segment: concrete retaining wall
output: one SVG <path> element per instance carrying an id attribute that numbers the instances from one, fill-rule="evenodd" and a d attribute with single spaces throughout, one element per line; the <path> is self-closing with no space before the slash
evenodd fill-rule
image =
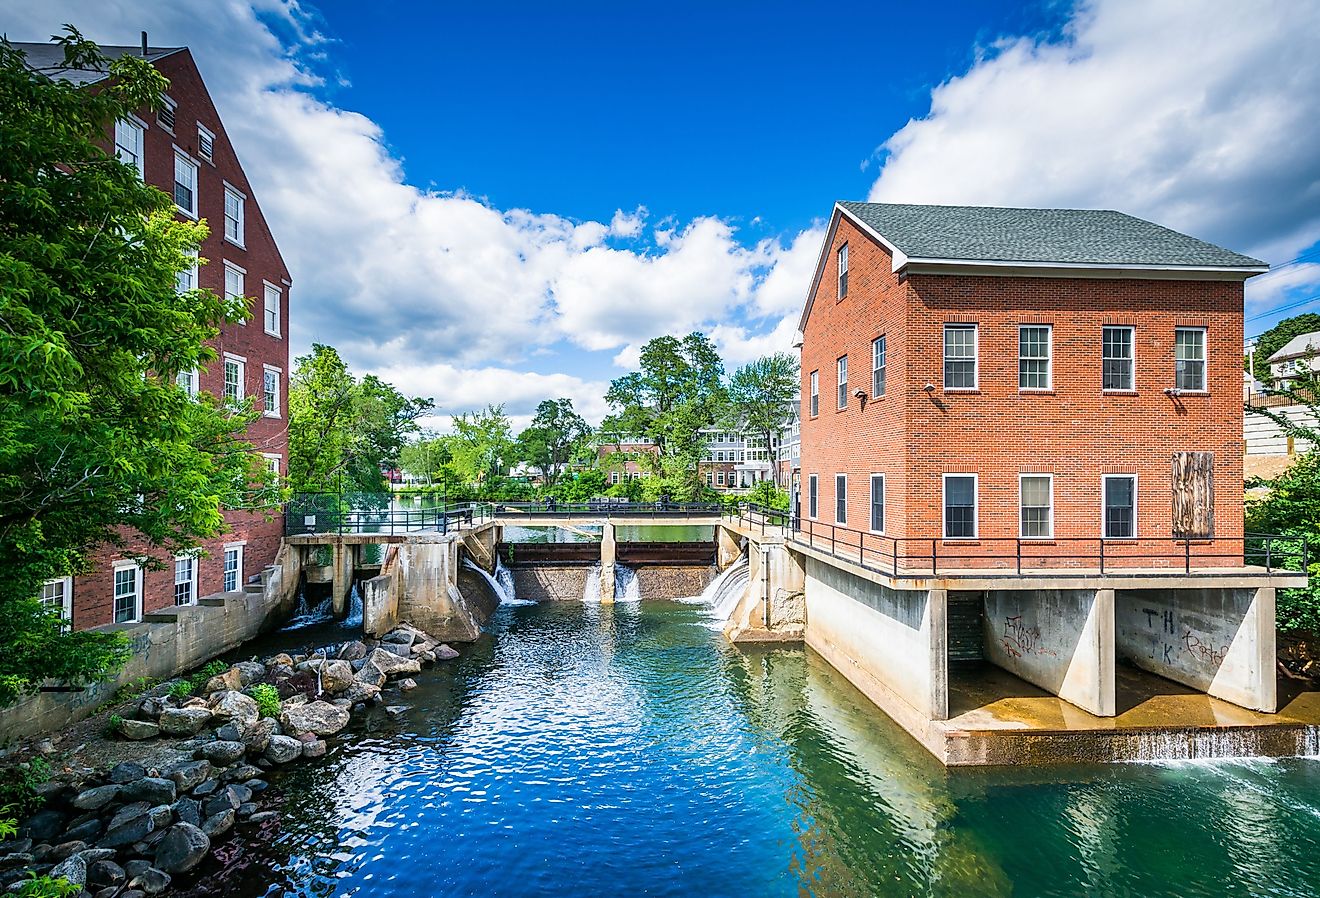
<path id="1" fill-rule="evenodd" d="M 536 564 L 511 568 L 517 598 L 538 601 L 558 601 L 581 602 L 591 567 L 580 565 L 557 566 L 544 564 Z M 640 594 L 645 599 L 674 599 L 699 595 L 716 574 L 712 566 L 669 566 L 656 565 L 635 568 Z"/>
<path id="2" fill-rule="evenodd" d="M 1114 662 L 1114 595 L 1110 590 L 1036 590 L 992 590 L 985 595 L 984 648 L 986 659 L 1022 678 L 1098 716 L 1115 715 Z"/>
<path id="3" fill-rule="evenodd" d="M 673 599 L 699 596 L 717 573 L 712 565 L 699 566 L 665 565 L 635 567 L 640 594 L 645 599 Z"/>
<path id="4" fill-rule="evenodd" d="M 895 697 L 925 717 L 938 720 L 947 719 L 946 592 L 938 591 L 895 590 L 845 571 L 817 559 L 807 557 L 805 574 L 806 642 L 883 708 L 891 708 Z"/>
<path id="5" fill-rule="evenodd" d="M 1121 590 L 1116 593 L 1116 639 L 1118 652 L 1137 666 L 1231 702 L 1257 710 L 1274 712 L 1277 706 L 1275 662 L 1275 593 L 1271 588 L 1222 589 Z"/>
<path id="6" fill-rule="evenodd" d="M 211 659 L 232 650 L 287 617 L 294 609 L 301 570 L 299 551 L 282 544 L 274 565 L 264 571 L 262 591 L 223 593 L 201 598 L 196 605 L 167 608 L 147 614 L 141 623 L 108 625 L 94 629 L 101 632 L 122 632 L 129 638 L 132 654 L 125 668 L 113 679 L 76 692 L 41 692 L 0 710 L 0 739 L 18 739 L 59 730 L 89 716 L 127 683 L 147 676 L 160 682 L 197 667 Z"/>

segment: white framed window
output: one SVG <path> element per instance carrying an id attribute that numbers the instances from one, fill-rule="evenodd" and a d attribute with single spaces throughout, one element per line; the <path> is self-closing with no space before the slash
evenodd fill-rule
<path id="1" fill-rule="evenodd" d="M 977 535 L 978 514 L 977 504 L 978 478 L 977 474 L 943 474 L 943 534 L 945 539 L 974 539 Z"/>
<path id="2" fill-rule="evenodd" d="M 198 251 L 193 250 L 186 253 L 193 259 L 192 265 L 176 274 L 176 292 L 181 294 L 198 287 L 198 274 L 199 270 Z"/>
<path id="3" fill-rule="evenodd" d="M 173 135 L 176 124 L 177 103 L 167 96 L 162 96 L 161 100 L 161 104 L 157 112 L 157 122 Z"/>
<path id="4" fill-rule="evenodd" d="M 1180 390 L 1203 392 L 1206 388 L 1206 329 L 1201 327 L 1179 327 L 1175 333 L 1175 387 Z"/>
<path id="5" fill-rule="evenodd" d="M 198 371 L 195 367 L 178 372 L 176 376 L 176 384 L 191 398 L 196 397 L 198 390 Z"/>
<path id="6" fill-rule="evenodd" d="M 182 212 L 190 217 L 196 218 L 198 214 L 197 202 L 198 164 L 177 148 L 175 152 L 173 197 L 176 207 Z"/>
<path id="7" fill-rule="evenodd" d="M 174 606 L 192 605 L 196 603 L 197 595 L 197 558 L 190 554 L 175 556 L 174 573 Z"/>
<path id="8" fill-rule="evenodd" d="M 725 474 L 722 472 L 718 472 L 716 475 L 716 484 L 721 487 L 725 485 Z"/>
<path id="9" fill-rule="evenodd" d="M 1048 539 L 1053 537 L 1053 499 L 1052 492 L 1053 476 L 1049 474 L 1019 474 L 1019 501 L 1020 537 L 1026 539 Z"/>
<path id="10" fill-rule="evenodd" d="M 841 300 L 846 296 L 848 283 L 848 244 L 844 243 L 839 249 L 837 253 L 837 298 Z"/>
<path id="11" fill-rule="evenodd" d="M 275 481 L 278 482 L 282 476 L 281 469 L 282 460 L 280 455 L 271 453 L 262 453 L 266 463 L 268 472 L 272 475 Z"/>
<path id="12" fill-rule="evenodd" d="M 975 390 L 978 385 L 977 357 L 978 345 L 978 332 L 976 324 L 944 324 L 944 359 L 943 364 L 944 386 L 945 390 Z"/>
<path id="13" fill-rule="evenodd" d="M 813 519 L 817 517 L 818 511 L 818 477 L 815 473 L 808 476 L 808 516 Z"/>
<path id="14" fill-rule="evenodd" d="M 40 602 L 49 609 L 57 612 L 65 623 L 65 629 L 72 625 L 72 577 L 63 577 L 46 581 L 42 587 Z"/>
<path id="15" fill-rule="evenodd" d="M 619 484 L 619 472 L 615 471 L 616 472 L 611 472 L 610 479 L 611 484 Z"/>
<path id="16" fill-rule="evenodd" d="M 838 358 L 836 362 L 837 404 L 837 408 L 841 410 L 847 408 L 848 372 L 848 357 L 845 355 Z"/>
<path id="17" fill-rule="evenodd" d="M 809 398 L 809 417 L 816 417 L 819 412 L 819 371 L 811 371 L 809 378 L 810 385 Z"/>
<path id="18" fill-rule="evenodd" d="M 714 486 L 714 476 L 712 472 L 707 472 L 705 476 L 707 486 Z"/>
<path id="19" fill-rule="evenodd" d="M 224 262 L 225 280 L 224 292 L 226 301 L 242 300 L 246 306 L 245 287 L 245 270 L 228 262 Z M 239 320 L 239 324 L 246 325 L 246 318 Z"/>
<path id="20" fill-rule="evenodd" d="M 263 415 L 270 417 L 280 417 L 281 412 L 280 391 L 281 370 L 270 366 L 263 366 Z"/>
<path id="21" fill-rule="evenodd" d="M 223 398 L 227 403 L 235 405 L 241 402 L 244 398 L 245 368 L 246 360 L 242 357 L 226 354 L 224 358 L 224 379 Z"/>
<path id="22" fill-rule="evenodd" d="M 223 579 L 222 590 L 226 592 L 235 592 L 241 588 L 243 581 L 243 564 L 244 546 L 241 544 L 225 545 L 223 557 Z"/>
<path id="23" fill-rule="evenodd" d="M 877 473 L 870 476 L 870 531 L 877 533 L 883 533 L 885 528 L 885 475 Z"/>
<path id="24" fill-rule="evenodd" d="M 1019 390 L 1049 390 L 1052 385 L 1052 354 L 1051 350 L 1052 334 L 1052 325 L 1021 325 L 1019 329 Z"/>
<path id="25" fill-rule="evenodd" d="M 847 476 L 844 474 L 835 474 L 835 521 L 839 524 L 847 524 Z"/>
<path id="26" fill-rule="evenodd" d="M 881 335 L 872 341 L 872 370 L 873 374 L 872 383 L 872 397 L 878 398 L 884 395 L 886 383 L 886 365 L 887 361 L 886 336 Z"/>
<path id="27" fill-rule="evenodd" d="M 1137 476 L 1133 474 L 1104 474 L 1102 478 L 1102 532 L 1104 537 L 1110 539 L 1128 539 L 1135 538 L 1137 533 Z"/>
<path id="28" fill-rule="evenodd" d="M 116 562 L 113 571 L 113 619 L 115 623 L 128 623 L 140 620 L 142 611 L 142 574 L 140 565 L 133 562 Z"/>
<path id="29" fill-rule="evenodd" d="M 145 171 L 144 144 L 144 126 L 132 119 L 118 119 L 115 124 L 115 150 L 116 156 L 121 162 L 132 165 L 136 168 L 140 177 L 144 177 Z"/>
<path id="30" fill-rule="evenodd" d="M 281 336 L 281 292 L 280 288 L 265 281 L 264 286 L 263 309 L 263 322 L 265 333 L 277 337 Z"/>
<path id="31" fill-rule="evenodd" d="M 1102 330 L 1102 390 L 1129 391 L 1134 390 L 1134 328 L 1130 326 L 1104 326 Z"/>
<path id="32" fill-rule="evenodd" d="M 198 123 L 198 154 L 201 159 L 208 162 L 213 162 L 214 152 L 214 134 L 204 126 Z"/>
<path id="33" fill-rule="evenodd" d="M 231 185 L 225 184 L 224 193 L 224 238 L 240 247 L 244 245 L 245 217 L 245 196 Z"/>

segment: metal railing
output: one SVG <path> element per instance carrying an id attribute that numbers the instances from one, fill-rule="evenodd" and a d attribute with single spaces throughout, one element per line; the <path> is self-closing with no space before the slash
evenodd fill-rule
<path id="1" fill-rule="evenodd" d="M 493 519 L 492 507 L 489 503 L 475 502 L 447 504 L 413 508 L 400 505 L 390 494 L 296 494 L 285 506 L 285 535 L 335 534 L 339 535 L 396 534 L 428 532 L 445 533 L 474 526 Z"/>
<path id="2" fill-rule="evenodd" d="M 1234 538 L 1185 538 L 1181 537 L 1116 539 L 1095 537 L 1055 537 L 1051 538 L 989 537 L 961 539 L 891 537 L 805 518 L 750 503 L 728 513 L 744 526 L 764 534 L 776 532 L 786 540 L 893 577 L 973 572 L 978 576 L 1063 576 L 1088 572 L 1141 574 L 1145 576 L 1184 576 L 1194 573 L 1231 575 L 1250 568 L 1272 573 L 1308 573 L 1310 548 L 1305 537 L 1273 534 L 1250 534 Z"/>
<path id="3" fill-rule="evenodd" d="M 495 518 L 510 517 L 583 518 L 642 517 L 658 518 L 663 517 L 687 518 L 704 517 L 721 517 L 726 507 L 720 503 L 635 502 L 625 501 L 595 500 L 584 502 L 561 502 L 548 500 L 541 502 L 502 502 L 494 503 Z"/>

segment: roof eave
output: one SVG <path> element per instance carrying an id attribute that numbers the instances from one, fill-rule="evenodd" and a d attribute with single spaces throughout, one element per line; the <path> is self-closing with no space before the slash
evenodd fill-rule
<path id="1" fill-rule="evenodd" d="M 1164 265 L 1144 263 L 1080 263 L 929 258 L 911 257 L 906 260 L 907 274 L 940 274 L 944 275 L 967 274 L 991 276 L 1066 277 L 1099 278 L 1132 278 L 1166 280 L 1197 280 L 1242 281 L 1269 270 L 1268 266 Z"/>

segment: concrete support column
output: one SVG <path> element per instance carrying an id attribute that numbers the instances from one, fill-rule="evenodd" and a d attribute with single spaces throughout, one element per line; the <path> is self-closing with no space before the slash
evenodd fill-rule
<path id="1" fill-rule="evenodd" d="M 722 571 L 736 561 L 740 555 L 741 549 L 736 534 L 731 530 L 721 525 L 715 525 L 715 532 L 717 547 L 717 567 Z"/>
<path id="2" fill-rule="evenodd" d="M 933 589 L 929 591 L 926 619 L 923 623 L 927 633 L 927 644 L 930 674 L 929 681 L 930 692 L 928 709 L 930 720 L 947 720 L 949 715 L 948 656 L 948 604 L 947 589 Z"/>
<path id="3" fill-rule="evenodd" d="M 1244 628 L 1247 638 L 1236 638 L 1230 648 L 1230 658 L 1240 651 L 1246 658 L 1246 666 L 1250 673 L 1246 678 L 1246 691 L 1250 699 L 1249 707 L 1274 714 L 1278 707 L 1277 693 L 1276 590 L 1272 587 L 1257 588 L 1248 610 Z M 1231 699 L 1215 690 L 1213 682 L 1210 694 Z"/>
<path id="4" fill-rule="evenodd" d="M 601 549 L 601 561 L 599 583 L 601 604 L 610 604 L 614 603 L 615 589 L 617 548 L 614 525 L 607 521 L 603 526 Z"/>
<path id="5" fill-rule="evenodd" d="M 333 543 L 332 580 L 332 612 L 337 618 L 345 613 L 348 594 L 351 585 L 353 568 L 352 547 L 340 540 Z"/>

